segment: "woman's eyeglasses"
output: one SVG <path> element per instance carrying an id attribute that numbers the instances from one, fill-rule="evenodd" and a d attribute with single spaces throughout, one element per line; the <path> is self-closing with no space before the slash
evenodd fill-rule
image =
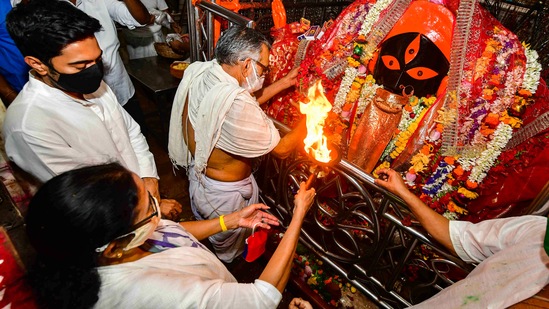
<path id="1" fill-rule="evenodd" d="M 148 192 L 149 198 L 149 212 L 152 207 L 152 213 L 144 219 L 139 222 L 133 226 L 132 226 L 131 230 L 133 231 L 141 227 L 146 224 L 154 217 L 158 215 L 158 205 L 156 199 L 152 196 L 150 192 Z"/>

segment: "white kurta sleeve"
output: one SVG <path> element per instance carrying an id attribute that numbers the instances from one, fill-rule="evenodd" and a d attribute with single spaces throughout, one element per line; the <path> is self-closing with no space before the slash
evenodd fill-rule
<path id="1" fill-rule="evenodd" d="M 140 126 L 137 123 L 126 111 L 123 107 L 117 104 L 116 106 L 120 111 L 126 126 L 131 144 L 134 150 L 138 160 L 140 171 L 139 175 L 141 178 L 148 177 L 159 178 L 156 167 L 153 155 L 149 149 L 149 147 L 145 137 L 141 132 Z"/>
<path id="2" fill-rule="evenodd" d="M 542 232 L 536 233 L 539 226 L 531 223 L 546 219 L 544 217 L 530 216 L 522 216 L 522 217 L 488 220 L 475 224 L 464 221 L 450 221 L 450 235 L 454 248 L 461 259 L 469 263 L 473 262 L 478 263 L 498 252 L 504 249 L 526 241 L 537 241 L 545 235 Z M 536 239 L 532 239 L 532 234 L 537 235 Z"/>
<path id="3" fill-rule="evenodd" d="M 129 11 L 127 7 L 123 1 L 113 0 L 104 0 L 105 4 L 107 7 L 109 14 L 112 19 L 120 24 L 129 28 L 129 29 L 133 29 L 139 27 L 145 26 L 136 21 Z"/>
<path id="4" fill-rule="evenodd" d="M 27 134 L 20 131 L 16 131 L 9 135 L 6 140 L 6 151 L 9 159 L 17 164 L 20 168 L 33 175 L 42 183 L 63 172 L 77 168 L 95 164 L 100 164 L 114 160 L 105 155 L 99 154 L 95 156 L 84 156 L 77 150 L 69 146 L 66 142 L 61 139 L 57 139 L 53 135 L 46 141 L 39 137 Z"/>
<path id="5" fill-rule="evenodd" d="M 455 283 L 431 298 L 412 308 L 434 308 L 441 305 L 445 308 L 505 308 L 534 295 L 549 283 L 549 258 L 542 247 L 547 223 L 547 218 L 539 216 L 523 216 L 511 218 L 489 220 L 476 224 L 465 222 L 451 221 L 450 231 L 453 244 L 458 254 L 464 259 L 471 261 L 482 261 L 466 278 Z"/>
<path id="6" fill-rule="evenodd" d="M 273 123 L 261 109 L 256 101 L 247 93 L 238 95 L 227 114 L 222 126 L 222 132 L 219 140 L 216 146 L 224 151 L 247 158 L 255 158 L 266 154 L 273 150 L 278 144 L 280 140 L 280 135 Z"/>

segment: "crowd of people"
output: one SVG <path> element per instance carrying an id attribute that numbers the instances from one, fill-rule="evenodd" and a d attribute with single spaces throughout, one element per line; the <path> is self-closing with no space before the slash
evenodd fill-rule
<path id="1" fill-rule="evenodd" d="M 123 106 L 133 95 L 133 88 L 119 59 L 118 46 L 113 20 L 130 27 L 144 26 L 151 16 L 138 1 L 121 1 L 77 2 L 32 0 L 6 9 L 6 29 L 23 62 L 30 68 L 26 82 L 9 105 L 3 130 L 7 155 L 11 161 L 43 183 L 29 205 L 26 222 L 29 238 L 37 253 L 37 263 L 29 272 L 29 280 L 34 288 L 39 305 L 50 308 L 99 307 L 191 307 L 232 308 L 239 305 L 256 308 L 275 308 L 280 301 L 288 279 L 301 225 L 315 195 L 314 189 L 306 189 L 304 183 L 296 195 L 294 217 L 283 239 L 255 284 L 238 284 L 219 259 L 199 241 L 216 234 L 230 235 L 236 230 L 251 230 L 253 226 L 267 229 L 279 224 L 277 218 L 263 211 L 269 207 L 257 203 L 257 192 L 232 209 L 203 220 L 177 223 L 163 218 L 177 218 L 182 206 L 176 200 L 160 199 L 155 161 L 139 125 Z M 255 102 L 246 89 L 240 87 L 243 80 L 253 78 L 257 91 L 261 86 L 257 70 L 263 70 L 257 62 L 260 49 L 264 49 L 262 61 L 267 63 L 268 47 L 263 39 L 242 49 L 234 48 L 246 40 L 226 40 L 229 59 L 244 53 L 246 57 L 231 65 L 237 82 L 230 86 L 236 94 L 246 99 L 244 107 L 249 108 Z M 262 153 L 250 151 L 255 158 L 276 148 L 280 138 L 272 123 L 265 117 L 260 117 L 256 108 L 255 117 L 264 123 L 249 123 L 250 130 L 256 125 L 255 131 L 270 130 Z M 222 167 L 224 158 L 216 154 L 208 170 Z M 248 42 L 258 38 L 258 33 L 254 31 L 248 33 Z M 249 161 L 241 164 L 226 162 L 235 171 Z M 294 83 L 290 78 L 279 89 L 287 88 Z M 285 142 L 285 148 L 292 148 L 295 140 Z M 296 299 L 295 306 L 301 306 L 302 302 Z"/>
<path id="2" fill-rule="evenodd" d="M 281 241 L 260 276 L 251 284 L 238 283 L 225 266 L 241 254 L 253 227 L 268 229 L 279 224 L 278 219 L 267 212 L 268 207 L 259 203 L 259 190 L 253 175 L 255 159 L 270 153 L 281 158 L 287 158 L 306 136 L 305 124 L 302 120 L 292 131 L 282 137 L 260 106 L 278 93 L 296 85 L 297 69 L 264 88 L 262 83 L 269 71 L 270 42 L 262 33 L 250 28 L 233 26 L 226 30 L 217 43 L 214 60 L 194 63 L 188 67 L 175 96 L 170 123 L 168 152 L 173 163 L 187 169 L 191 206 L 196 221 L 176 222 L 183 206 L 175 200 L 160 198 L 156 164 L 143 133 L 144 123 L 134 89 L 118 53 L 119 43 L 113 21 L 130 28 L 149 26 L 156 17 L 139 0 L 31 0 L 15 4 L 4 1 L 0 6 L 0 40 L 6 57 L 0 60 L 0 98 L 9 106 L 2 132 L 8 159 L 43 183 L 29 205 L 25 223 L 29 238 L 37 253 L 37 260 L 28 277 L 40 306 L 47 308 L 233 308 L 277 308 L 288 280 L 302 224 L 317 193 L 302 183 L 295 197 L 293 215 Z M 464 260 L 480 264 L 469 276 L 418 306 L 427 308 L 439 304 L 451 307 L 463 306 L 463 297 L 475 294 L 477 301 L 467 304 L 477 308 L 506 307 L 532 295 L 549 283 L 549 244 L 545 244 L 547 217 L 531 216 L 484 221 L 478 224 L 448 220 L 431 209 L 407 189 L 400 174 L 390 169 L 381 169 L 376 184 L 401 197 L 433 238 Z M 303 299 L 294 299 L 291 308 L 311 308 Z M 214 249 L 214 254 L 201 242 L 208 238 Z"/>

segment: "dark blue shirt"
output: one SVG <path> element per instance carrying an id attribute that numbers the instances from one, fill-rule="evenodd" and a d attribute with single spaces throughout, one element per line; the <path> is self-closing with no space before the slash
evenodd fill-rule
<path id="1" fill-rule="evenodd" d="M 6 29 L 6 16 L 12 8 L 10 0 L 0 0 L 0 73 L 15 90 L 19 92 L 28 80 L 28 73 L 30 69 L 28 65 L 24 62 L 24 58 L 16 46 Z"/>

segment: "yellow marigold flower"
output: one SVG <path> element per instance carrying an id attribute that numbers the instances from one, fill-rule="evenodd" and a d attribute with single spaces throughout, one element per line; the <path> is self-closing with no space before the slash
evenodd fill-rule
<path id="1" fill-rule="evenodd" d="M 357 61 L 351 57 L 348 57 L 347 59 L 350 66 L 355 67 L 356 67 L 360 66 L 360 62 Z"/>
<path id="2" fill-rule="evenodd" d="M 434 96 L 430 96 L 432 97 L 426 98 L 423 100 L 423 104 L 424 104 L 428 107 L 432 105 L 436 100 L 436 97 Z"/>
<path id="3" fill-rule="evenodd" d="M 420 152 L 415 155 L 410 161 L 414 169 L 417 173 L 421 172 L 429 162 L 429 158 L 432 154 L 427 155 Z"/>
<path id="4" fill-rule="evenodd" d="M 375 178 L 379 178 L 379 175 L 376 173 L 381 169 L 386 169 L 390 167 L 390 163 L 386 161 L 384 161 L 374 170 L 372 174 Z"/>
<path id="5" fill-rule="evenodd" d="M 469 199 L 476 199 L 479 195 L 479 194 L 466 189 L 466 188 L 461 187 L 458 189 L 458 193 L 462 194 Z"/>
<path id="6" fill-rule="evenodd" d="M 507 124 L 513 128 L 519 128 L 521 127 L 523 123 L 521 119 L 514 117 L 509 117 L 502 120 L 505 124 Z"/>
<path id="7" fill-rule="evenodd" d="M 456 205 L 455 206 L 455 212 L 459 214 L 466 215 L 468 214 L 468 211 L 467 210 Z"/>
<path id="8" fill-rule="evenodd" d="M 411 132 L 415 132 L 418 126 L 418 123 L 419 122 L 415 121 L 411 124 L 410 124 L 406 132 L 410 137 L 411 133 Z"/>

